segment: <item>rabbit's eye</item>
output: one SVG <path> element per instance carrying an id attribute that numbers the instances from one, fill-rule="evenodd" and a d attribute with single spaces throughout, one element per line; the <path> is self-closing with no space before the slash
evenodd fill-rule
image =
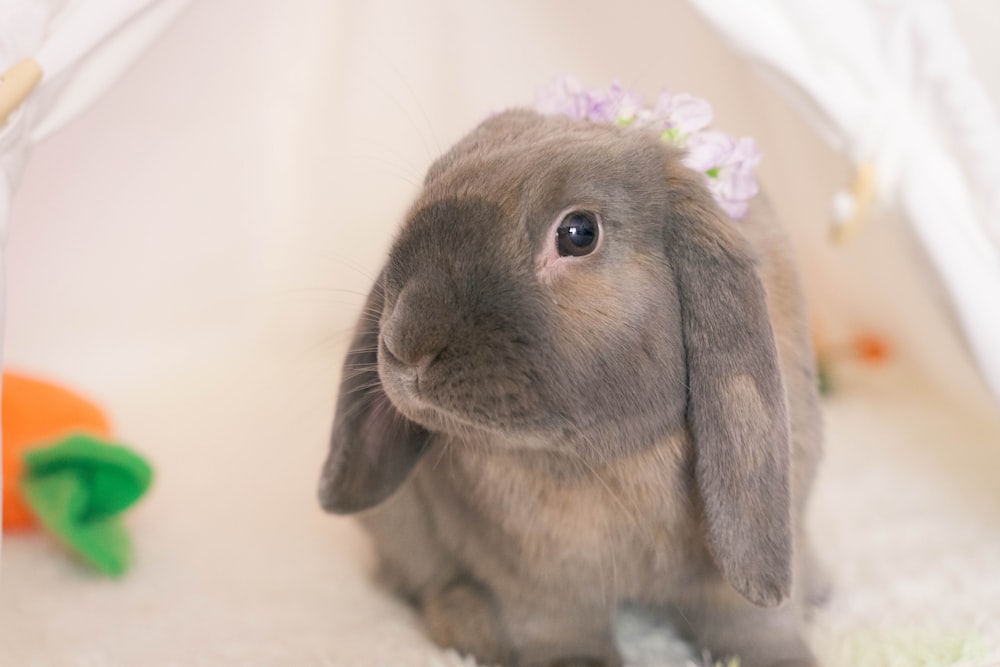
<path id="1" fill-rule="evenodd" d="M 568 214 L 563 218 L 556 231 L 556 243 L 559 256 L 581 256 L 589 254 L 596 248 L 599 235 L 599 225 L 594 215 L 590 213 L 576 211 Z"/>

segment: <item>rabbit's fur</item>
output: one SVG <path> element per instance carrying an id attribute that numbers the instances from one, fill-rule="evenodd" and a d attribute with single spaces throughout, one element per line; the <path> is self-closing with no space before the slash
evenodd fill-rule
<path id="1" fill-rule="evenodd" d="M 801 631 L 808 601 L 822 592 L 801 524 L 820 449 L 820 420 L 814 363 L 800 290 L 785 237 L 758 196 L 747 219 L 735 222 L 720 210 L 697 174 L 682 166 L 681 153 L 644 131 L 509 110 L 482 123 L 432 166 L 365 307 L 345 363 L 331 443 L 319 494 L 326 510 L 358 513 L 374 539 L 384 579 L 420 611 L 434 639 L 493 665 L 620 664 L 610 628 L 614 611 L 625 602 L 660 607 L 672 615 L 680 631 L 718 659 L 739 655 L 741 667 L 815 664 Z M 562 215 L 579 209 L 601 219 L 597 250 L 584 257 L 561 257 L 555 248 L 555 226 Z"/>

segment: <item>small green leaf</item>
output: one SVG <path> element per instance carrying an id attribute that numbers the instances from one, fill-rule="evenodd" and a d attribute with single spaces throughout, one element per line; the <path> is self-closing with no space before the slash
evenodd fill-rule
<path id="1" fill-rule="evenodd" d="M 683 145 L 684 140 L 686 137 L 676 128 L 669 128 L 663 131 L 660 136 L 660 140 L 669 142 L 674 145 L 680 146 Z"/>

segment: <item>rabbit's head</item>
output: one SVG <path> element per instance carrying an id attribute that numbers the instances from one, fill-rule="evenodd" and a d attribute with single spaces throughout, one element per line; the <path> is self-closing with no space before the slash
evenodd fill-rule
<path id="1" fill-rule="evenodd" d="M 695 476 L 710 549 L 728 581 L 753 601 L 768 605 L 786 597 L 790 583 L 790 552 L 787 407 L 764 291 L 752 251 L 733 221 L 718 208 L 697 174 L 682 166 L 680 152 L 639 131 L 512 110 L 487 120 L 433 165 L 369 297 L 345 366 L 330 452 L 320 491 L 325 508 L 342 513 L 377 505 L 401 483 L 433 438 L 443 436 L 469 447 L 545 450 L 604 460 L 624 456 L 687 430 L 695 447 Z"/>

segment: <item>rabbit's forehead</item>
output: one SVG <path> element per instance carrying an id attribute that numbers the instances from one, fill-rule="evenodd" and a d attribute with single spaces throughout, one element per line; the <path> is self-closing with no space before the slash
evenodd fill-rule
<path id="1" fill-rule="evenodd" d="M 658 142 L 645 140 L 636 133 L 607 132 L 607 128 L 596 128 L 592 131 L 565 133 L 555 132 L 550 136 L 533 134 L 514 138 L 507 144 L 474 151 L 458 159 L 424 194 L 416 208 L 420 209 L 441 201 L 474 200 L 491 202 L 510 225 L 526 227 L 525 232 L 537 232 L 539 226 L 547 228 L 553 217 L 568 208 L 586 209 L 604 215 L 621 218 L 634 217 L 643 206 L 655 205 L 663 193 L 663 151 Z"/>

